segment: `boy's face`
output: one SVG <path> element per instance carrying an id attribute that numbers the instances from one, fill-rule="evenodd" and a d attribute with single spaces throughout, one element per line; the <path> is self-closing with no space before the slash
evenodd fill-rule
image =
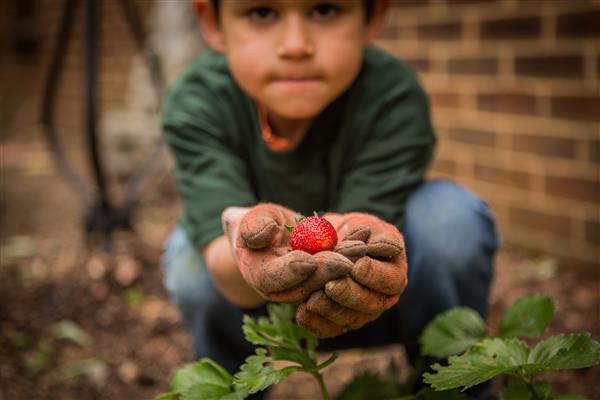
<path id="1" fill-rule="evenodd" d="M 364 47 L 373 36 L 376 23 L 366 21 L 363 0 L 333 0 L 324 2 L 319 0 L 220 0 L 220 21 L 214 27 L 216 39 L 212 41 L 213 46 L 227 56 L 231 71 L 238 84 L 253 98 L 263 104 L 269 113 L 290 120 L 313 118 L 350 86 L 361 68 Z"/>

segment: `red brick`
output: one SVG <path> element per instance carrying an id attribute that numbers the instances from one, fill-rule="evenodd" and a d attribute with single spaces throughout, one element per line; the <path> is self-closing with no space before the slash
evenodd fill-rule
<path id="1" fill-rule="evenodd" d="M 451 40 L 460 38 L 462 34 L 462 25 L 459 23 L 442 23 L 438 24 L 429 24 L 419 25 L 417 28 L 417 35 L 419 39 L 432 40 Z"/>
<path id="2" fill-rule="evenodd" d="M 595 221 L 589 220 L 585 221 L 584 230 L 584 236 L 586 241 L 592 243 L 600 245 L 600 221 Z"/>
<path id="3" fill-rule="evenodd" d="M 424 7 L 428 6 L 429 1 L 427 0 L 391 0 L 390 3 L 391 6 L 400 8 L 401 7 Z"/>
<path id="4" fill-rule="evenodd" d="M 420 72 L 426 72 L 430 70 L 430 60 L 426 58 L 404 58 L 404 61 L 409 64 L 412 68 Z"/>
<path id="5" fill-rule="evenodd" d="M 447 137 L 452 140 L 469 144 L 493 147 L 496 145 L 496 134 L 493 132 L 460 128 L 449 128 Z"/>
<path id="6" fill-rule="evenodd" d="M 500 92 L 496 93 L 482 93 L 477 96 L 477 100 L 478 108 L 487 111 L 512 113 L 521 114 L 535 114 L 537 111 L 537 100 L 535 96 L 520 93 L 504 92 Z"/>
<path id="7" fill-rule="evenodd" d="M 496 74 L 498 71 L 498 61 L 494 58 L 452 58 L 448 60 L 448 72 L 456 74 Z"/>
<path id="8" fill-rule="evenodd" d="M 594 163 L 599 164 L 600 162 L 600 140 L 593 139 L 589 141 L 589 160 Z"/>
<path id="9" fill-rule="evenodd" d="M 434 107 L 458 108 L 460 104 L 460 97 L 458 93 L 450 91 L 429 91 L 428 95 L 430 103 Z"/>
<path id="10" fill-rule="evenodd" d="M 392 39 L 397 39 L 399 36 L 400 30 L 397 26 L 393 26 L 387 25 L 382 28 L 378 35 L 379 38 Z"/>
<path id="11" fill-rule="evenodd" d="M 456 174 L 457 170 L 457 165 L 456 161 L 447 159 L 441 159 L 435 158 L 431 168 L 433 172 L 437 172 L 451 174 Z"/>
<path id="12" fill-rule="evenodd" d="M 519 75 L 538 77 L 569 78 L 582 78 L 584 73 L 584 61 L 582 56 L 576 55 L 563 56 L 559 55 L 557 56 L 520 56 L 515 59 L 515 73 Z"/>
<path id="13" fill-rule="evenodd" d="M 474 167 L 474 173 L 476 178 L 480 180 L 492 183 L 524 189 L 528 189 L 530 186 L 530 175 L 524 171 L 504 169 L 490 166 L 482 165 L 478 163 Z"/>
<path id="14" fill-rule="evenodd" d="M 502 0 L 446 0 L 449 6 L 464 4 L 475 5 L 481 5 L 495 3 Z"/>
<path id="15" fill-rule="evenodd" d="M 480 27 L 480 34 L 482 39 L 527 39 L 539 37 L 541 32 L 541 21 L 539 17 L 514 17 L 516 18 L 511 18 L 487 20 L 482 21 Z"/>
<path id="16" fill-rule="evenodd" d="M 587 278 L 597 280 L 599 276 L 600 264 L 600 258 L 593 262 L 589 259 L 585 259 L 582 257 L 577 255 L 569 256 L 565 256 L 561 255 L 557 257 L 559 261 L 559 265 L 565 270 L 575 271 L 580 277 L 580 279 L 585 279 Z M 596 254 L 600 254 L 597 250 Z"/>
<path id="17" fill-rule="evenodd" d="M 545 189 L 548 194 L 559 197 L 578 200 L 587 202 L 596 203 L 600 203 L 600 181 L 575 177 L 553 176 L 547 176 L 545 179 Z"/>
<path id="18" fill-rule="evenodd" d="M 559 15 L 557 18 L 557 35 L 560 37 L 579 38 L 590 37 L 600 37 L 600 11 L 599 9 Z"/>
<path id="19" fill-rule="evenodd" d="M 551 98 L 551 112 L 552 116 L 560 118 L 589 121 L 596 121 L 600 120 L 600 96 L 556 96 Z"/>
<path id="20" fill-rule="evenodd" d="M 572 232 L 572 220 L 566 217 L 557 215 L 553 215 L 533 210 L 520 207 L 510 206 L 508 214 L 508 219 L 510 223 L 543 231 L 551 232 L 560 235 L 570 235 Z"/>
<path id="21" fill-rule="evenodd" d="M 546 156 L 572 159 L 576 157 L 577 143 L 574 139 L 544 136 L 540 135 L 514 135 L 512 142 L 512 149 L 521 152 Z"/>

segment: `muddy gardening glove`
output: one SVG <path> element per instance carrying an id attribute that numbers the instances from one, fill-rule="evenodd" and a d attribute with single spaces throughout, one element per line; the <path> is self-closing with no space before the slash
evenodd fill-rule
<path id="1" fill-rule="evenodd" d="M 396 304 L 407 283 L 407 265 L 403 237 L 396 227 L 374 216 L 362 213 L 351 213 L 340 215 L 333 215 L 329 218 L 336 228 L 340 241 L 335 250 L 355 262 L 349 276 L 329 281 L 323 289 L 312 294 L 307 301 L 299 306 L 296 316 L 297 322 L 322 338 L 333 337 L 354 329 L 358 329 L 377 318 L 386 310 Z"/>
<path id="2" fill-rule="evenodd" d="M 324 288 L 325 283 L 350 274 L 354 264 L 339 252 L 323 251 L 312 255 L 303 251 L 291 249 L 289 242 L 290 234 L 286 226 L 294 226 L 296 213 L 282 206 L 267 203 L 258 205 L 250 209 L 230 208 L 224 211 L 223 216 L 224 227 L 233 245 L 234 255 L 243 277 L 247 283 L 265 298 L 272 301 L 288 303 L 299 303 L 305 300 L 314 292 Z"/>

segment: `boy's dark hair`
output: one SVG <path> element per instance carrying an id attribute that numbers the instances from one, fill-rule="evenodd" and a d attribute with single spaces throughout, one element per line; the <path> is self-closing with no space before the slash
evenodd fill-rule
<path id="1" fill-rule="evenodd" d="M 371 18 L 373 14 L 375 3 L 378 0 L 363 0 L 363 2 L 365 9 L 365 17 L 366 21 L 370 21 Z M 216 15 L 219 16 L 219 6 L 220 0 L 211 0 L 212 5 L 215 10 Z"/>

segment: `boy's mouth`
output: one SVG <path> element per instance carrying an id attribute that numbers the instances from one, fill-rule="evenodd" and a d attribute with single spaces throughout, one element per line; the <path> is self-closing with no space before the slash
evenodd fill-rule
<path id="1" fill-rule="evenodd" d="M 320 80 L 321 79 L 314 78 L 310 78 L 306 77 L 308 78 L 281 78 L 276 80 L 276 82 L 289 82 L 296 83 L 311 82 L 315 82 Z"/>
<path id="2" fill-rule="evenodd" d="M 324 81 L 323 75 L 313 71 L 283 71 L 280 73 L 274 73 L 270 78 L 270 84 L 274 85 L 274 86 L 284 90 L 307 90 L 313 88 Z"/>
<path id="3" fill-rule="evenodd" d="M 288 89 L 305 89 L 321 82 L 321 79 L 315 78 L 283 78 L 276 79 L 271 82 L 277 86 L 282 87 Z"/>
<path id="4" fill-rule="evenodd" d="M 323 80 L 322 77 L 315 75 L 280 75 L 282 76 L 277 76 L 273 78 L 271 82 L 274 83 L 286 84 L 295 85 L 305 84 L 316 83 Z"/>
<path id="5" fill-rule="evenodd" d="M 287 72 L 275 73 L 270 77 L 274 81 L 316 81 L 324 79 L 322 75 L 315 71 L 285 71 Z"/>

